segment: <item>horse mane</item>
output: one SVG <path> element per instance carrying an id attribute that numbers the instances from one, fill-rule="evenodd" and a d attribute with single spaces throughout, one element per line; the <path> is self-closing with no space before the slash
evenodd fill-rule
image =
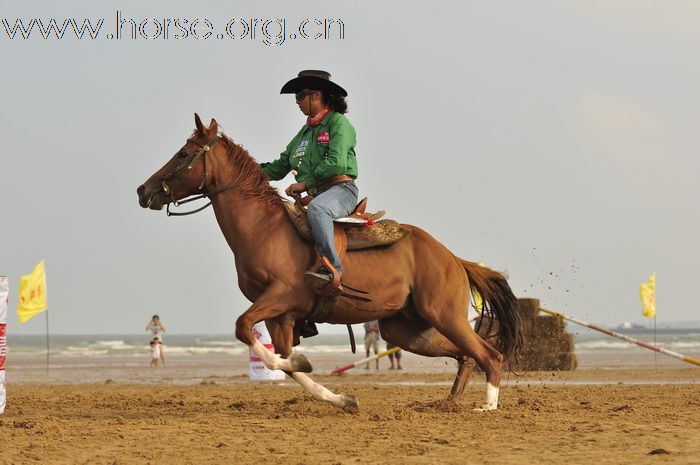
<path id="1" fill-rule="evenodd" d="M 259 165 L 246 149 L 236 143 L 222 132 L 218 134 L 226 149 L 234 182 L 238 184 L 237 189 L 246 197 L 263 201 L 267 205 L 271 207 L 282 205 L 283 201 L 277 190 L 270 185 L 268 176 L 262 170 Z"/>

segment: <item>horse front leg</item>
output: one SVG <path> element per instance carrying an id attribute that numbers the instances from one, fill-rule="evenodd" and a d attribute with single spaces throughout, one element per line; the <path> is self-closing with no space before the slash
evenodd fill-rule
<path id="1" fill-rule="evenodd" d="M 336 394 L 320 384 L 315 382 L 304 373 L 311 372 L 311 365 L 303 354 L 292 354 L 292 349 L 295 312 L 281 303 L 288 299 L 267 292 L 236 321 L 236 335 L 238 339 L 247 344 L 269 369 L 280 369 L 297 382 L 316 399 L 328 402 L 337 407 L 352 411 L 358 411 L 359 404 L 355 396 L 347 394 Z M 268 350 L 253 336 L 252 327 L 256 322 L 265 320 L 274 345 L 279 354 L 274 354 Z"/>
<path id="2" fill-rule="evenodd" d="M 359 409 L 359 402 L 355 395 L 341 393 L 337 394 L 334 393 L 322 385 L 313 381 L 307 374 L 296 372 L 287 372 L 287 374 L 300 384 L 305 390 L 318 400 L 326 401 L 337 407 L 351 411 L 356 413 Z"/>
<path id="3" fill-rule="evenodd" d="M 313 381 L 310 377 L 303 373 L 297 372 L 285 372 L 298 383 L 317 400 L 326 401 L 337 407 L 347 410 L 355 412 L 359 410 L 359 403 L 357 399 L 354 395 L 340 393 L 336 394 L 331 391 L 322 385 Z M 267 320 L 266 324 L 270 333 L 276 352 L 280 354 L 284 359 L 292 355 L 292 350 L 294 339 L 294 330 L 296 321 L 294 313 L 286 313 L 272 320 Z M 301 315 L 296 315 L 301 318 Z"/>
<path id="4" fill-rule="evenodd" d="M 236 321 L 236 338 L 250 347 L 253 353 L 262 360 L 266 367 L 271 370 L 282 370 L 286 372 L 301 372 L 308 373 L 312 372 L 312 367 L 306 356 L 299 354 L 292 354 L 284 359 L 280 354 L 270 352 L 253 334 L 252 329 L 254 325 L 260 321 L 266 321 L 266 325 L 273 326 L 273 344 L 280 343 L 279 331 L 285 331 L 285 327 L 275 329 L 273 325 L 280 324 L 274 320 L 292 309 L 286 307 L 284 296 L 275 293 L 268 290 L 244 313 Z M 291 345 L 286 349 L 287 355 L 291 350 Z M 280 344 L 281 348 L 285 344 Z"/>
<path id="5" fill-rule="evenodd" d="M 280 354 L 282 358 L 287 358 L 291 355 L 294 342 L 294 329 L 296 320 L 294 314 L 289 312 L 279 316 L 272 320 L 266 320 L 265 323 L 273 343 L 276 353 Z"/>

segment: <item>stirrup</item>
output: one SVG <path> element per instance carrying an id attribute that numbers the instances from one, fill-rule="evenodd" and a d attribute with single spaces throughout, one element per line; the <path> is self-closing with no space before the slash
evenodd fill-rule
<path id="1" fill-rule="evenodd" d="M 319 260 L 317 263 L 318 267 L 313 268 L 309 272 L 305 273 L 304 279 L 311 281 L 310 284 L 319 295 L 338 295 L 343 292 L 341 285 L 341 276 L 338 270 L 333 265 L 327 257 L 321 256 L 319 253 Z M 325 268 L 328 272 L 328 275 L 318 273 L 321 267 Z"/>
<path id="2" fill-rule="evenodd" d="M 334 284 L 333 275 L 308 271 L 304 273 L 304 281 L 317 293 L 323 295 L 340 295 L 343 291 L 341 284 L 339 279 L 336 287 Z"/>

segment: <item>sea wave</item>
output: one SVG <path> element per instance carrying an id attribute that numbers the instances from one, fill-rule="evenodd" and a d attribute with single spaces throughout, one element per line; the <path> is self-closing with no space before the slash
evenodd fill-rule
<path id="1" fill-rule="evenodd" d="M 295 351 L 301 353 L 307 353 L 311 354 L 316 353 L 330 354 L 337 353 L 344 353 L 349 351 L 350 349 L 349 345 L 345 344 L 340 345 L 314 345 L 304 346 L 300 345 L 295 347 Z"/>
<path id="2" fill-rule="evenodd" d="M 575 344 L 575 349 L 603 349 L 601 350 L 610 349 L 625 349 L 630 347 L 634 345 L 634 344 L 627 342 L 620 341 L 616 341 L 594 340 L 595 341 L 580 342 Z"/>
<path id="3" fill-rule="evenodd" d="M 126 341 L 122 340 L 109 340 L 105 341 L 92 341 L 87 344 L 90 345 L 95 345 L 103 347 L 113 348 L 117 349 L 126 347 L 127 345 Z"/>
<path id="4" fill-rule="evenodd" d="M 45 355 L 46 351 L 46 348 L 28 348 L 24 347 L 20 348 L 11 346 L 7 348 L 7 356 L 9 361 L 14 356 L 30 356 Z"/>
<path id="5" fill-rule="evenodd" d="M 222 346 L 226 347 L 241 346 L 244 344 L 232 339 L 233 340 L 222 341 L 218 340 L 204 341 L 197 338 L 195 341 L 198 344 L 209 346 Z"/>
<path id="6" fill-rule="evenodd" d="M 633 347 L 637 347 L 637 344 L 621 341 L 615 341 L 595 340 L 593 341 L 579 342 L 575 344 L 575 350 L 580 351 L 580 350 L 587 351 L 585 350 L 598 351 L 613 350 L 628 349 Z M 664 341 L 662 342 L 657 342 L 655 346 L 671 350 L 687 350 L 700 349 L 700 341 Z M 650 344 L 654 345 L 652 341 Z"/>
<path id="7" fill-rule="evenodd" d="M 77 346 L 69 346 L 66 350 L 77 350 L 81 349 L 86 350 L 104 350 L 111 354 L 123 354 L 136 351 L 142 351 L 148 348 L 149 344 L 140 344 L 128 343 L 125 341 L 93 341 Z"/>
<path id="8" fill-rule="evenodd" d="M 693 349 L 700 348 L 700 341 L 690 341 L 688 342 L 679 341 L 675 342 L 672 342 L 667 346 L 671 348 L 686 349 Z"/>
<path id="9" fill-rule="evenodd" d="M 54 355 L 75 356 L 84 356 L 105 355 L 109 355 L 109 350 L 105 349 L 96 349 L 88 347 L 68 347 Z"/>
<path id="10" fill-rule="evenodd" d="M 240 355 L 248 352 L 248 347 L 241 345 L 237 347 L 209 347 L 187 346 L 169 346 L 165 345 L 165 354 L 190 355 L 224 354 L 235 355 Z"/>

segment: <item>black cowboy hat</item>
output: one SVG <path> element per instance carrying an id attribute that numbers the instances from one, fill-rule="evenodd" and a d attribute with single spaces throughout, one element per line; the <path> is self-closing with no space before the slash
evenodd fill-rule
<path id="1" fill-rule="evenodd" d="M 340 86 L 330 80 L 330 73 L 320 70 L 304 70 L 299 73 L 297 77 L 290 80 L 283 86 L 280 92 L 282 94 L 294 94 L 304 89 L 319 90 L 324 91 L 330 95 L 338 95 L 343 97 L 347 96 L 347 92 Z"/>

